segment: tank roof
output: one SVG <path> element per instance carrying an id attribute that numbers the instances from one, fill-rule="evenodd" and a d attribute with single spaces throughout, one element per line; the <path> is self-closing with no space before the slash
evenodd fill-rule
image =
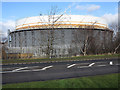
<path id="1" fill-rule="evenodd" d="M 16 30 L 20 30 L 31 29 L 46 28 L 53 28 L 52 26 L 54 26 L 54 28 L 69 28 L 69 27 L 76 28 L 82 27 L 85 28 L 86 26 L 89 27 L 99 28 L 102 29 L 100 28 L 104 29 L 108 28 L 108 25 L 104 19 L 99 17 L 96 17 L 88 15 L 62 15 L 64 16 L 60 15 L 49 15 L 51 16 L 46 15 L 44 16 L 37 16 L 24 18 L 16 21 Z"/>

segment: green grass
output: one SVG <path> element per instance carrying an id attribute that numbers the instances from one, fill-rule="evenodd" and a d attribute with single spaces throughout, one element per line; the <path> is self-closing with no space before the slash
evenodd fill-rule
<path id="1" fill-rule="evenodd" d="M 59 58 L 53 58 L 51 59 L 47 58 L 33 59 L 19 59 L 13 60 L 15 59 L 11 60 L 3 60 L 2 62 L 3 64 L 8 63 L 24 63 L 33 62 L 37 62 L 50 61 L 60 61 L 73 60 L 81 60 L 94 59 L 98 59 L 111 58 L 115 58 L 120 57 L 120 54 L 115 54 L 107 55 L 109 54 L 105 54 L 103 55 L 93 55 L 81 56 L 73 57 Z"/>
<path id="2" fill-rule="evenodd" d="M 7 84 L 3 85 L 3 88 L 118 88 L 118 76 L 120 76 L 120 72 L 118 75 L 118 73 L 116 74 L 101 75 L 95 76 L 84 77 L 78 78 L 67 79 L 55 80 L 44 81 L 30 82 L 21 83 L 13 84 Z"/>

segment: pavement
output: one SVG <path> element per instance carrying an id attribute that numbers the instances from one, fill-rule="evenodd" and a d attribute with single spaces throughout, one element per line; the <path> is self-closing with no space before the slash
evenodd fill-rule
<path id="1" fill-rule="evenodd" d="M 41 81 L 52 80 L 61 79 L 72 78 L 81 77 L 90 76 L 99 75 L 115 73 L 119 73 L 120 71 L 119 72 L 120 63 L 120 59 L 106 59 L 102 60 L 98 59 L 100 60 L 86 60 L 81 61 L 77 60 L 78 61 L 72 61 L 56 62 L 40 63 L 22 64 L 16 64 L 6 65 L 2 65 L 2 72 L 0 72 L 1 75 L 2 73 L 2 82 L 3 84 L 14 83 L 30 82 L 33 81 Z"/>

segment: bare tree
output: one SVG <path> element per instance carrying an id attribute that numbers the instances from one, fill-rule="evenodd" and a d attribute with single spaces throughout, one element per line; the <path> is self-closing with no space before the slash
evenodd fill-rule
<path id="1" fill-rule="evenodd" d="M 60 10 L 60 9 L 57 8 L 57 6 L 52 6 L 48 13 L 48 19 L 49 20 L 45 21 L 45 19 L 43 19 L 41 20 L 46 22 L 48 23 L 46 25 L 44 24 L 46 28 L 50 30 L 47 30 L 46 35 L 47 33 L 47 38 L 46 43 L 47 41 L 46 49 L 46 53 L 48 58 L 51 58 L 55 56 L 54 54 L 56 53 L 56 49 L 55 48 L 56 42 L 55 42 L 57 38 L 58 40 L 58 38 L 55 31 L 57 28 L 61 26 L 62 22 L 61 23 L 62 19 L 65 19 L 61 17 L 63 17 L 65 12 L 67 12 L 65 11 L 69 9 L 66 9 L 62 14 L 58 15 L 58 14 Z"/>
<path id="2" fill-rule="evenodd" d="M 55 26 L 56 22 L 60 19 L 61 15 L 60 16 L 56 18 L 55 15 L 58 13 L 59 9 L 58 8 L 54 6 L 55 7 L 51 7 L 51 9 L 48 13 L 48 23 L 50 30 L 48 30 L 47 39 L 48 39 L 47 42 L 47 56 L 50 58 L 52 58 L 54 50 L 54 42 L 55 38 L 54 33 L 55 35 L 54 29 L 55 31 Z"/>
<path id="3" fill-rule="evenodd" d="M 79 26 L 80 29 L 81 29 L 80 31 L 79 30 L 76 30 L 76 32 L 75 32 L 75 37 L 76 39 L 75 39 L 75 42 L 79 43 L 79 48 L 81 53 L 81 52 L 84 56 L 87 55 L 87 50 L 88 50 L 88 48 L 90 46 L 90 43 L 92 41 L 93 38 L 91 38 L 92 37 L 92 30 L 94 29 L 94 25 L 96 22 L 94 22 L 91 26 L 88 27 L 87 25 L 84 26 L 84 28 L 81 29 L 81 27 Z M 82 38 L 79 38 L 79 36 L 82 34 L 83 35 Z M 91 38 L 91 39 L 90 38 Z"/>
<path id="4" fill-rule="evenodd" d="M 118 32 L 117 32 L 114 42 L 114 49 L 113 47 L 114 52 L 112 53 L 116 54 L 118 51 L 120 54 L 120 33 Z"/>
<path id="5" fill-rule="evenodd" d="M 120 47 L 120 32 L 118 31 L 119 27 L 118 23 L 112 22 L 114 23 L 112 23 L 109 25 L 110 29 L 114 31 L 113 42 L 113 43 L 112 47 L 111 47 L 114 54 L 116 54 L 118 50 L 119 53 L 120 49 L 119 51 Z"/>

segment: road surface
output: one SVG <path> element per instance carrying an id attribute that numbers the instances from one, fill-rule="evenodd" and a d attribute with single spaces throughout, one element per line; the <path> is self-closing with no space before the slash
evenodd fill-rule
<path id="1" fill-rule="evenodd" d="M 24 82 L 39 81 L 52 80 L 59 79 L 72 78 L 81 77 L 97 75 L 100 75 L 114 73 L 118 73 L 120 72 L 118 68 L 119 68 L 120 64 L 119 61 L 120 59 L 106 59 L 104 60 L 95 60 L 77 61 L 69 61 L 59 62 L 43 63 L 25 64 L 8 65 L 4 65 L 2 66 L 3 70 L 0 74 L 2 74 L 2 82 L 3 84 L 14 83 L 20 83 Z"/>

